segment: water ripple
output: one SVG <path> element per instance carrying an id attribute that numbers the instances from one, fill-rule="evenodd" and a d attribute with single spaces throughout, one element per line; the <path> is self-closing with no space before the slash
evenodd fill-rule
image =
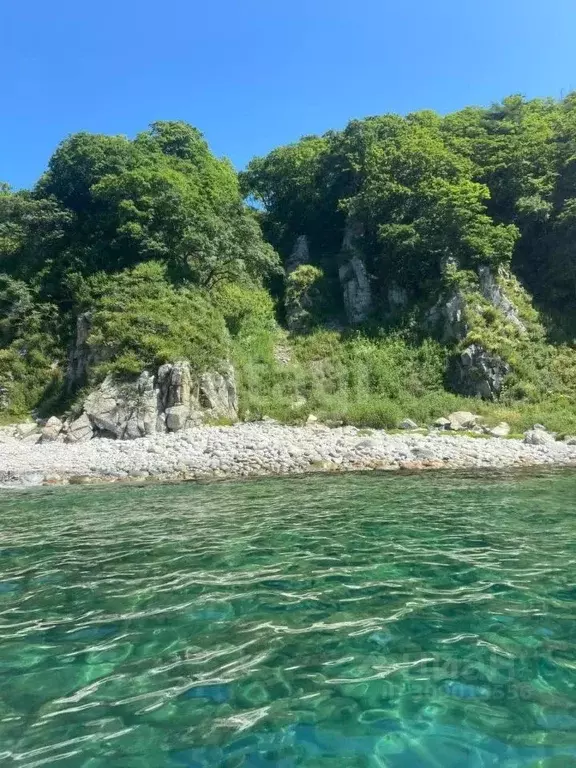
<path id="1" fill-rule="evenodd" d="M 3 524 L 0 533 L 0 764 L 22 768 L 45 765 L 97 768 L 315 766 L 361 766 L 397 768 L 428 766 L 576 766 L 576 474 L 562 472 L 537 475 L 342 476 L 203 485 L 43 489 L 2 493 Z"/>

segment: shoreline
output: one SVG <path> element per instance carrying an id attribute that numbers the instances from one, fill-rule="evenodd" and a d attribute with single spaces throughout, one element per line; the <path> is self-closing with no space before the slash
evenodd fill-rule
<path id="1" fill-rule="evenodd" d="M 33 444 L 5 436 L 0 442 L 0 488 L 106 483 L 223 480 L 311 474 L 378 471 L 469 470 L 505 469 L 539 467 L 576 467 L 576 445 L 558 441 L 535 445 L 516 439 L 492 437 L 473 437 L 446 432 L 388 434 L 383 430 L 370 430 L 353 427 L 330 428 L 319 424 L 303 427 L 257 422 L 224 427 L 200 426 L 176 433 L 159 434 L 130 441 L 121 441 L 99 438 L 83 443 L 67 444 L 58 442 Z"/>

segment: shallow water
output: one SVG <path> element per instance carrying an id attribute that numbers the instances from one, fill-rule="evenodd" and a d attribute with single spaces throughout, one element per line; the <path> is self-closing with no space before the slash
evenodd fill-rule
<path id="1" fill-rule="evenodd" d="M 563 472 L 537 475 L 359 475 L 278 479 L 210 485 L 44 489 L 0 494 L 0 765 L 117 768 L 171 766 L 245 768 L 308 766 L 365 766 L 399 768 L 482 766 L 576 767 L 576 473 Z"/>

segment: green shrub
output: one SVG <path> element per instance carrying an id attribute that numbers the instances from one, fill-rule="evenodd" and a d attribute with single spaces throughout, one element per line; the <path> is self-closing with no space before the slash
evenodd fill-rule
<path id="1" fill-rule="evenodd" d="M 45 402 L 50 403 L 59 396 L 62 381 L 61 364 L 64 355 L 59 340 L 60 323 L 57 309 L 51 304 L 39 302 L 32 289 L 22 282 L 0 274 L 0 344 L 0 410 L 3 420 L 24 417 Z"/>
<path id="2" fill-rule="evenodd" d="M 273 332 L 276 328 L 275 308 L 274 303 L 270 295 L 265 289 L 238 283 L 221 283 L 211 291 L 211 298 L 218 310 L 223 316 L 230 334 L 234 337 L 243 334 L 266 332 Z"/>
<path id="3" fill-rule="evenodd" d="M 323 278 L 322 270 L 310 264 L 302 264 L 292 271 L 286 278 L 285 295 L 286 312 L 289 330 L 300 332 L 308 332 L 313 327 L 318 318 L 317 307 L 320 294 L 318 288 L 318 284 Z"/>
<path id="4" fill-rule="evenodd" d="M 93 372 L 97 379 L 109 372 L 132 375 L 167 362 L 185 358 L 198 370 L 205 369 L 228 357 L 229 339 L 224 320 L 206 293 L 198 289 L 173 287 L 166 279 L 165 268 L 157 262 L 149 262 L 115 275 L 99 275 L 88 281 L 91 298 L 91 328 L 88 344 L 99 363 Z"/>

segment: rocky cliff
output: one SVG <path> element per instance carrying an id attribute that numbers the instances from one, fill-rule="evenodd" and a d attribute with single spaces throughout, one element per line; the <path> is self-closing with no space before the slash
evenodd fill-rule
<path id="1" fill-rule="evenodd" d="M 238 398 L 234 368 L 227 362 L 222 364 L 219 371 L 208 371 L 198 375 L 193 370 L 188 361 L 179 361 L 172 364 L 164 364 L 156 372 L 145 371 L 134 381 L 119 380 L 110 375 L 84 399 L 79 416 L 62 422 L 57 419 L 50 420 L 49 431 L 41 438 L 74 442 L 85 441 L 97 435 L 118 439 L 131 439 L 163 432 L 173 432 L 208 421 L 221 420 L 232 422 L 238 419 Z"/>
<path id="2" fill-rule="evenodd" d="M 361 246 L 363 234 L 363 228 L 361 224 L 348 220 L 344 234 L 341 252 L 341 264 L 339 268 L 339 277 L 343 295 L 344 306 L 348 320 L 352 325 L 357 325 L 365 321 L 369 316 L 372 309 L 372 293 L 370 280 Z"/>

